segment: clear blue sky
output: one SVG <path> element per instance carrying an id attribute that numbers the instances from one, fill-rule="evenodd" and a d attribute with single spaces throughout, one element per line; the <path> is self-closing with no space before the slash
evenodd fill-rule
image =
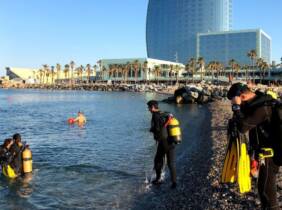
<path id="1" fill-rule="evenodd" d="M 148 0 L 12 0 L 0 0 L 0 76 L 5 74 L 4 68 L 7 66 L 20 67 L 39 67 L 43 64 L 55 65 L 57 62 L 65 64 L 72 60 L 79 64 L 85 64 L 89 63 L 93 65 L 98 59 L 103 58 L 146 57 L 145 26 Z M 282 0 L 233 0 L 233 29 L 242 29 L 261 28 L 272 37 L 272 59 L 278 61 L 282 55 L 282 28 L 280 22 L 282 18 L 281 10 L 282 6 Z"/>

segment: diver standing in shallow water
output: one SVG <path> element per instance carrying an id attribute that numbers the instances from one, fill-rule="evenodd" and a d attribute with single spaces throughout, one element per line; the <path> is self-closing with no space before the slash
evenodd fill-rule
<path id="1" fill-rule="evenodd" d="M 21 139 L 21 135 L 17 133 L 13 135 L 14 144 L 11 147 L 10 151 L 13 157 L 13 159 L 11 163 L 11 165 L 14 169 L 16 173 L 20 175 L 23 171 L 22 164 L 22 152 L 24 148 L 24 144 L 23 146 Z"/>
<path id="2" fill-rule="evenodd" d="M 165 126 L 164 125 L 165 123 L 163 119 L 160 111 L 158 107 L 158 102 L 154 100 L 152 100 L 147 103 L 149 111 L 152 113 L 151 127 L 150 132 L 154 133 L 154 138 L 156 141 L 158 145 L 156 154 L 154 160 L 154 168 L 156 172 L 156 179 L 151 182 L 156 185 L 161 184 L 161 173 L 164 163 L 164 159 L 166 155 L 167 160 L 167 163 L 170 171 L 171 181 L 172 183 L 171 188 L 176 188 L 176 173 L 175 160 L 174 143 L 168 141 L 168 132 Z"/>

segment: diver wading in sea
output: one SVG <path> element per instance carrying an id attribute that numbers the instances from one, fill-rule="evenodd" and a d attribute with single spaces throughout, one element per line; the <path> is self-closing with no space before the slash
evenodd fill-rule
<path id="1" fill-rule="evenodd" d="M 27 174 L 32 172 L 32 154 L 30 149 L 29 146 L 22 143 L 20 133 L 19 135 L 18 133 L 13 135 L 13 139 L 9 138 L 5 140 L 3 145 L 1 145 L 0 150 L 0 162 L 2 169 L 2 171 L 3 175 L 9 178 L 15 178 L 19 176 Z"/>
<path id="2" fill-rule="evenodd" d="M 282 164 L 282 107 L 280 102 L 274 99 L 271 95 L 262 93 L 258 94 L 250 90 L 248 86 L 241 83 L 237 83 L 232 85 L 228 92 L 227 98 L 232 101 L 232 109 L 234 113 L 233 121 L 231 124 L 236 125 L 237 129 L 242 133 L 249 131 L 249 154 L 252 162 L 250 171 L 253 176 L 258 178 L 257 186 L 260 197 L 262 209 L 269 209 L 276 210 L 280 209 L 278 204 L 276 192 L 277 192 L 276 178 L 279 168 Z M 260 173 L 253 173 L 258 169 Z M 248 165 L 245 166 L 250 168 L 250 160 Z M 241 171 L 240 164 L 237 170 Z M 240 158 L 240 153 L 238 155 L 237 159 Z M 257 162 L 259 164 L 253 164 Z"/>
<path id="3" fill-rule="evenodd" d="M 172 183 L 171 188 L 176 188 L 176 178 L 175 155 L 175 143 L 179 143 L 181 139 L 180 138 L 180 130 L 178 121 L 175 119 L 173 119 L 171 124 L 176 124 L 167 126 L 175 126 L 171 130 L 172 132 L 169 131 L 166 125 L 167 123 L 164 116 L 165 113 L 160 112 L 158 105 L 158 101 L 152 100 L 147 103 L 149 111 L 152 113 L 151 127 L 150 132 L 152 132 L 156 141 L 158 145 L 156 154 L 154 160 L 154 167 L 156 174 L 156 179 L 151 182 L 156 185 L 161 184 L 161 174 L 164 163 L 164 158 L 167 157 L 167 164 L 169 168 L 170 172 L 171 181 Z M 169 138 L 169 134 L 174 133 L 174 139 Z"/>

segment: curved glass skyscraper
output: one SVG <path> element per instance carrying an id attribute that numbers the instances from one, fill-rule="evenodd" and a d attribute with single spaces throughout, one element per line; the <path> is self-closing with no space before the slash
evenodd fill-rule
<path id="1" fill-rule="evenodd" d="M 197 33 L 202 33 L 222 31 L 227 31 L 231 29 L 232 5 L 232 0 L 149 0 L 147 15 L 146 33 L 147 51 L 148 57 L 165 60 L 176 61 L 184 63 L 192 57 L 196 58 L 196 47 Z"/>

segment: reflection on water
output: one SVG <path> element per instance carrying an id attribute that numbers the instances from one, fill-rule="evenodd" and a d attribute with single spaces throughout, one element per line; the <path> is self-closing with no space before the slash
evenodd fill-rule
<path id="1" fill-rule="evenodd" d="M 154 152 L 156 147 L 149 130 L 151 115 L 147 110 L 146 101 L 159 97 L 152 93 L 145 94 L 131 93 L 115 93 L 76 91 L 11 90 L 10 90 L 0 90 L 0 111 L 1 115 L 0 128 L 0 139 L 4 139 L 18 132 L 22 134 L 23 141 L 27 141 L 33 153 L 33 174 L 14 180 L 8 180 L 4 177 L 0 176 L 0 209 L 114 209 L 129 209 L 139 195 L 149 189 L 145 182 L 152 174 Z M 196 106 L 189 106 L 177 107 L 173 105 L 161 104 L 161 109 L 173 112 L 180 119 L 182 127 L 192 128 L 192 123 L 196 123 L 199 111 Z M 83 111 L 87 118 L 87 124 L 82 127 L 67 124 L 67 119 L 76 115 L 79 110 Z M 180 152 L 185 151 L 185 140 L 178 150 Z"/>

